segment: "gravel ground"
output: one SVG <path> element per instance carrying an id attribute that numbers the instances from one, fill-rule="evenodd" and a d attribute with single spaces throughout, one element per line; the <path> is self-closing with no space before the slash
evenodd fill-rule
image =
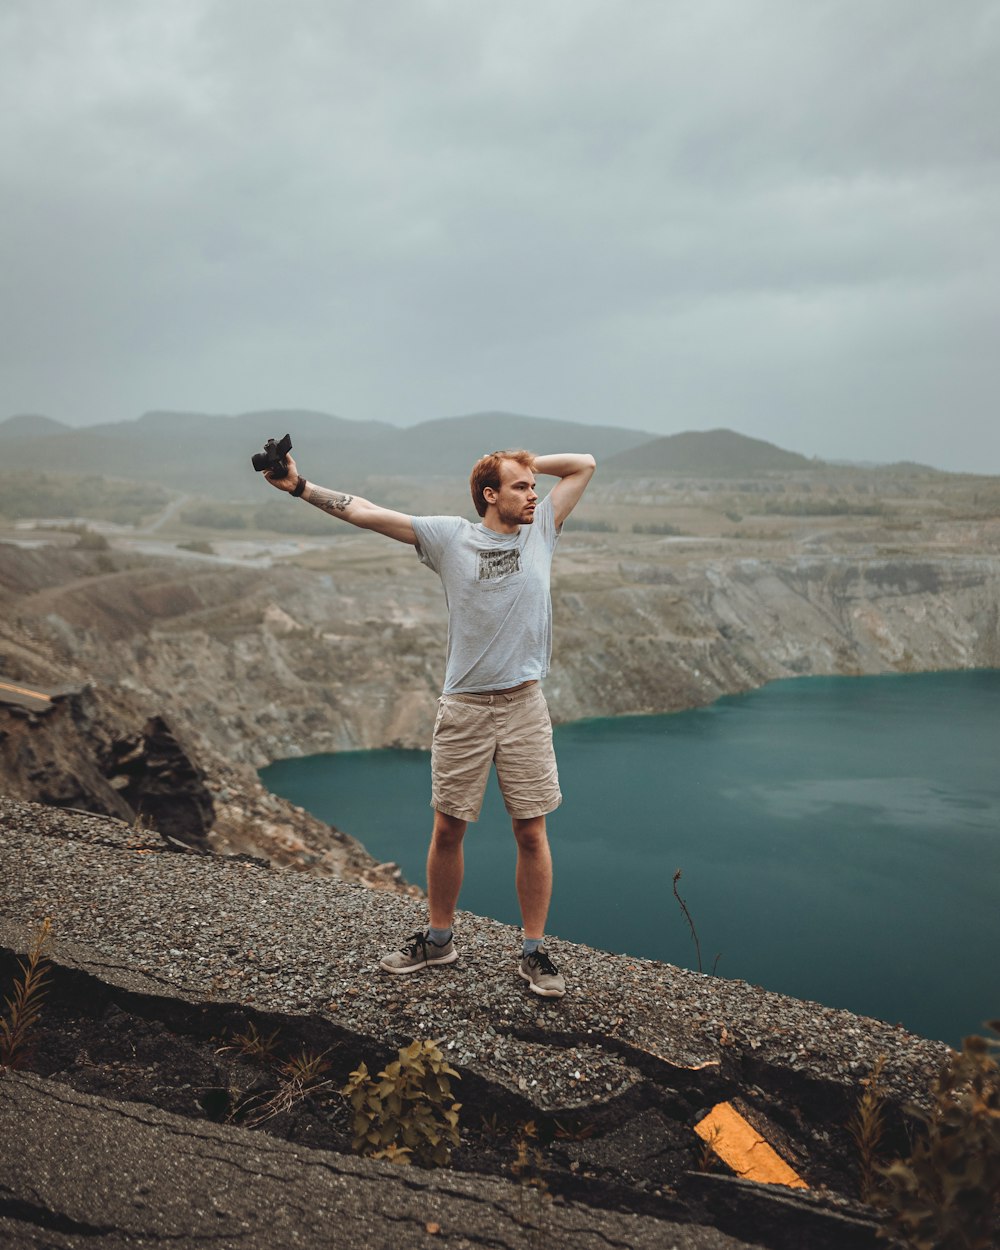
<path id="1" fill-rule="evenodd" d="M 163 851 L 159 838 L 111 819 L 0 799 L 0 907 L 9 920 L 30 926 L 51 915 L 57 950 L 79 943 L 89 961 L 122 968 L 190 995 L 252 1005 L 259 1010 L 324 1015 L 341 1027 L 397 1046 L 415 1037 L 442 1038 L 453 1063 L 521 1095 L 543 1111 L 605 1102 L 640 1080 L 639 1066 L 652 1062 L 691 1068 L 748 1056 L 803 1076 L 853 1084 L 884 1054 L 886 1086 L 903 1102 L 925 1090 L 948 1049 L 888 1024 L 775 994 L 749 984 L 695 973 L 666 964 L 606 953 L 551 938 L 548 948 L 567 977 L 569 992 L 563 1000 L 540 999 L 516 974 L 519 934 L 493 920 L 462 912 L 456 921 L 457 964 L 396 979 L 377 970 L 377 959 L 425 922 L 420 901 L 333 880 L 267 869 L 245 861 Z"/>

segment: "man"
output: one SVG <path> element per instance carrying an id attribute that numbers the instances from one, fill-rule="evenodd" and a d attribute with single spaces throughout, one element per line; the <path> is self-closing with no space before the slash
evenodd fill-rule
<path id="1" fill-rule="evenodd" d="M 597 465 L 588 454 L 561 454 L 536 457 L 525 451 L 500 451 L 481 458 L 473 468 L 470 485 L 480 524 L 455 516 L 413 517 L 377 506 L 365 499 L 319 487 L 301 477 L 290 455 L 287 476 L 270 483 L 343 520 L 414 546 L 420 559 L 442 577 L 449 613 L 446 674 L 432 742 L 432 800 L 434 820 L 427 865 L 429 925 L 379 962 L 386 973 L 406 974 L 457 960 L 452 927 L 463 875 L 463 840 L 469 821 L 477 821 L 490 766 L 494 765 L 517 845 L 516 883 L 524 932 L 519 972 L 536 994 L 553 998 L 565 994 L 565 981 L 544 948 L 544 931 L 552 890 L 552 865 L 545 819 L 561 802 L 550 720 L 540 684 L 548 670 L 551 652 L 550 565 L 561 526 L 582 495 Z M 539 503 L 535 473 L 560 479 Z"/>

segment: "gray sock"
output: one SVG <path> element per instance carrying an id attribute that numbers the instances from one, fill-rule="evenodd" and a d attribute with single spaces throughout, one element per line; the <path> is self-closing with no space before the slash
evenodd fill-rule
<path id="1" fill-rule="evenodd" d="M 439 946 L 444 946 L 451 940 L 453 933 L 452 927 L 437 929 L 432 927 L 428 927 L 427 934 L 429 941 Z"/>
<path id="2" fill-rule="evenodd" d="M 538 950 L 543 945 L 544 939 L 530 939 L 524 938 L 522 945 L 522 959 Z"/>

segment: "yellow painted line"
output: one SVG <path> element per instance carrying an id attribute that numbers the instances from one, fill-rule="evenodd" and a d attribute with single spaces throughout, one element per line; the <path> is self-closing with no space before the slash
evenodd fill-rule
<path id="1" fill-rule="evenodd" d="M 1 689 L 47 702 L 51 702 L 51 696 L 32 690 L 3 682 L 0 682 L 0 689 Z"/>
<path id="2" fill-rule="evenodd" d="M 808 1188 L 806 1182 L 787 1164 L 755 1129 L 727 1101 L 716 1105 L 695 1127 L 695 1131 L 724 1163 L 743 1178 L 761 1183 L 782 1185 L 797 1188 Z"/>

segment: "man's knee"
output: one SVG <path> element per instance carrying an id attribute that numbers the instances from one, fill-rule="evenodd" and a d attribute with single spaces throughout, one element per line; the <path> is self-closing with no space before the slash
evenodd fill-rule
<path id="1" fill-rule="evenodd" d="M 540 850 L 547 844 L 546 819 L 544 815 L 525 819 L 512 818 L 512 828 L 519 847 L 523 851 L 530 853 Z"/>
<path id="2" fill-rule="evenodd" d="M 439 846 L 448 847 L 453 847 L 460 844 L 466 831 L 468 822 L 435 809 L 432 835 L 433 839 Z"/>

